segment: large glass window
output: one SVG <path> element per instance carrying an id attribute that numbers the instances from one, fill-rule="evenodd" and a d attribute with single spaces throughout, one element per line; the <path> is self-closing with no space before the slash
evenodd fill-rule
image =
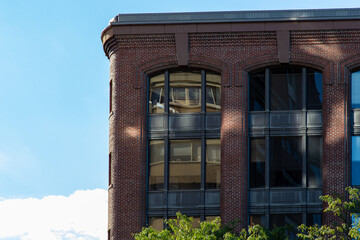
<path id="1" fill-rule="evenodd" d="M 206 142 L 206 188 L 209 189 L 219 189 L 220 187 L 220 180 L 221 174 L 220 176 L 221 170 L 220 164 L 221 154 L 220 143 L 220 139 L 207 139 Z"/>
<path id="2" fill-rule="evenodd" d="M 307 181 L 308 187 L 321 187 L 322 185 L 322 166 L 321 162 L 322 156 L 322 137 L 320 136 L 312 136 L 307 138 Z"/>
<path id="3" fill-rule="evenodd" d="M 265 138 L 252 138 L 250 141 L 250 173 L 249 186 L 252 187 L 265 187 L 265 167 L 266 153 L 265 142 Z"/>
<path id="4" fill-rule="evenodd" d="M 356 108 L 360 108 L 360 71 L 356 71 L 358 72 L 353 72 L 351 75 L 351 106 L 353 109 Z"/>
<path id="5" fill-rule="evenodd" d="M 190 71 L 167 71 L 149 78 L 149 103 L 148 112 L 153 114 L 170 112 L 170 114 L 185 113 L 216 112 L 221 111 L 221 76 L 217 73 L 206 70 L 192 70 Z M 167 90 L 167 85 L 169 86 L 168 91 Z M 168 102 L 168 110 L 167 106 L 166 102 Z"/>
<path id="6" fill-rule="evenodd" d="M 322 72 L 310 68 L 300 67 L 272 67 L 249 73 L 249 111 L 262 111 L 266 110 L 273 111 L 300 110 L 302 109 L 315 110 L 322 108 Z"/>
<path id="7" fill-rule="evenodd" d="M 150 141 L 149 146 L 149 189 L 152 190 L 159 190 L 164 188 L 164 141 Z"/>
<path id="8" fill-rule="evenodd" d="M 360 185 L 360 136 L 352 136 L 352 185 Z"/>

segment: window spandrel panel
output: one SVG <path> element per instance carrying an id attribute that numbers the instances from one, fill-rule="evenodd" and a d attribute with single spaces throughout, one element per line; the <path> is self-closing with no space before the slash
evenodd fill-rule
<path id="1" fill-rule="evenodd" d="M 249 74 L 249 110 L 252 111 L 264 111 L 265 109 L 265 70 L 263 70 L 258 72 L 252 73 Z"/>
<path id="2" fill-rule="evenodd" d="M 206 142 L 206 188 L 209 189 L 219 189 L 220 187 L 221 171 L 221 156 L 220 139 L 207 139 Z"/>
<path id="3" fill-rule="evenodd" d="M 165 99 L 164 84 L 165 86 L 165 74 L 161 74 L 150 78 L 149 83 L 149 105 L 148 109 L 149 113 L 157 114 L 162 113 L 164 113 Z"/>
<path id="4" fill-rule="evenodd" d="M 221 77 L 218 73 L 207 72 L 206 75 L 206 112 L 220 112 L 221 110 Z"/>
<path id="5" fill-rule="evenodd" d="M 291 110 L 302 110 L 302 68 L 275 68 L 271 70 L 270 78 L 271 86 L 271 97 L 270 108 L 272 111 Z"/>
<path id="6" fill-rule="evenodd" d="M 354 108 L 360 108 L 360 71 L 359 71 L 351 74 L 351 107 Z"/>
<path id="7" fill-rule="evenodd" d="M 201 177 L 201 140 L 170 140 L 169 178 L 169 190 L 200 189 Z"/>
<path id="8" fill-rule="evenodd" d="M 302 180 L 302 153 L 301 148 L 302 144 L 301 137 L 272 137 L 271 140 L 270 179 L 270 187 L 297 187 L 301 186 Z"/>
<path id="9" fill-rule="evenodd" d="M 352 177 L 352 185 L 354 185 L 359 186 L 360 184 L 360 136 L 352 136 Z"/>
<path id="10" fill-rule="evenodd" d="M 201 112 L 201 75 L 200 71 L 193 71 L 191 72 L 174 72 L 170 73 L 169 86 L 170 86 L 169 95 L 169 113 L 192 113 Z"/>
<path id="11" fill-rule="evenodd" d="M 266 155 L 265 138 L 251 138 L 250 141 L 250 167 L 249 186 L 252 188 L 260 187 L 264 187 L 265 185 L 265 161 Z"/>
<path id="12" fill-rule="evenodd" d="M 323 93 L 322 82 L 322 73 L 318 71 L 311 69 L 306 69 L 307 75 L 306 74 L 307 88 L 307 109 L 310 110 L 321 110 L 322 108 L 322 97 Z"/>
<path id="13" fill-rule="evenodd" d="M 308 183 L 308 187 L 321 187 L 322 185 L 322 169 L 321 165 L 322 157 L 322 137 L 320 136 L 311 136 L 313 137 L 308 137 L 307 148 L 307 169 Z"/>
<path id="14" fill-rule="evenodd" d="M 164 188 L 164 141 L 150 141 L 149 146 L 149 190 L 160 190 Z"/>

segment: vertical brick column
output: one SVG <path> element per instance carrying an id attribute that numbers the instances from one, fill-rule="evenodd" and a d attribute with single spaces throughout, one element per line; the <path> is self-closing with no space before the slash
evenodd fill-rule
<path id="1" fill-rule="evenodd" d="M 247 159 L 246 154 L 247 150 L 246 131 L 243 131 L 245 127 L 245 118 L 246 104 L 243 103 L 242 88 L 233 86 L 229 88 L 224 88 L 223 94 L 224 94 L 223 100 L 221 136 L 222 162 L 222 170 L 221 174 L 222 178 L 221 183 L 221 217 L 224 223 L 227 223 L 233 220 L 240 220 L 240 228 L 247 226 L 247 172 Z"/>

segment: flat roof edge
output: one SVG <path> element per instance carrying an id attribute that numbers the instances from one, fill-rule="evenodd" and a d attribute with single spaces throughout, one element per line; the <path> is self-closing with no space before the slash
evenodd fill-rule
<path id="1" fill-rule="evenodd" d="M 132 25 L 155 24 L 173 24 L 180 23 L 178 24 L 195 23 L 214 23 L 237 22 L 249 22 L 272 21 L 298 21 L 321 20 L 341 20 L 360 19 L 360 8 L 345 8 L 341 9 L 320 9 L 298 10 L 279 10 L 257 11 L 235 11 L 213 12 L 192 12 L 170 13 L 155 13 L 133 14 L 119 14 L 109 21 L 110 25 Z"/>

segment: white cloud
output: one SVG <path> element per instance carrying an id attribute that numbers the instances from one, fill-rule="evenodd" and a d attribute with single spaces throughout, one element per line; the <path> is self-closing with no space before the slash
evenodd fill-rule
<path id="1" fill-rule="evenodd" d="M 8 239 L 31 240 L 105 240 L 107 237 L 107 191 L 102 189 L 96 189 L 94 190 L 80 190 L 75 192 L 69 196 L 47 196 L 41 199 L 32 198 L 24 199 L 12 199 L 0 200 L 0 240 Z"/>

